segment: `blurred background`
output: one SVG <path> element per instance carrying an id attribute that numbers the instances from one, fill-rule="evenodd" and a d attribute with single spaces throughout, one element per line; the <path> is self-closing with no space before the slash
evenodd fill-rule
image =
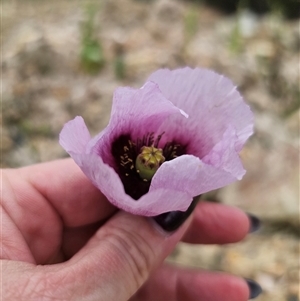
<path id="1" fill-rule="evenodd" d="M 262 229 L 238 244 L 221 246 L 189 246 L 182 243 L 168 259 L 183 265 L 225 271 L 254 279 L 262 285 L 264 293 L 257 301 L 299 301 L 299 106 L 299 51 L 300 43 L 299 22 L 300 8 L 299 1 L 289 0 L 231 0 L 225 1 L 143 0 L 61 1 L 23 0 L 3 0 L 2 5 L 1 65 L 2 73 L 1 160 L 2 167 L 17 167 L 68 156 L 58 143 L 58 135 L 64 123 L 78 115 L 83 116 L 93 136 L 105 127 L 109 120 L 113 90 L 119 86 L 140 87 L 151 72 L 162 67 L 174 68 L 185 66 L 210 68 L 231 78 L 255 112 L 255 132 L 240 155 L 248 172 L 243 180 L 207 195 L 208 199 L 237 206 L 260 217 L 264 223 Z"/>

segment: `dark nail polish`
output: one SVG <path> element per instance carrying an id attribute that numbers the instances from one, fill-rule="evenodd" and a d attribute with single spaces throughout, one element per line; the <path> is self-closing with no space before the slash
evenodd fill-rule
<path id="1" fill-rule="evenodd" d="M 166 231 L 168 232 L 172 232 L 178 229 L 187 219 L 191 214 L 195 208 L 200 198 L 200 196 L 194 198 L 191 204 L 187 210 L 187 211 L 183 212 L 181 211 L 177 211 L 167 212 L 154 217 L 153 219 L 155 220 L 158 225 Z"/>
<path id="2" fill-rule="evenodd" d="M 250 221 L 250 226 L 249 233 L 252 233 L 260 229 L 261 225 L 261 222 L 259 218 L 252 214 L 248 213 L 247 214 Z"/>
<path id="3" fill-rule="evenodd" d="M 262 293 L 262 289 L 259 284 L 254 281 L 250 279 L 245 279 L 249 288 L 250 292 L 249 299 L 253 299 L 257 297 Z"/>

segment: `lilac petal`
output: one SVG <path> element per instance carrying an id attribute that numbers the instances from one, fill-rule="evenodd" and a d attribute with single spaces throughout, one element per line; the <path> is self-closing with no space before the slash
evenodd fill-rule
<path id="1" fill-rule="evenodd" d="M 189 115 L 189 119 L 185 120 L 178 120 L 175 116 L 171 116 L 163 126 L 170 136 L 180 137 L 177 139 L 188 136 L 193 139 L 190 152 L 200 157 L 205 156 L 221 138 L 229 123 L 236 129 L 237 139 L 235 145 L 237 151 L 240 151 L 247 138 L 253 133 L 253 115 L 249 107 L 244 102 L 236 88 L 230 80 L 212 71 L 198 68 L 192 69 L 187 67 L 171 71 L 167 69 L 162 69 L 153 73 L 148 79 L 158 84 L 164 96 Z"/>
<path id="2" fill-rule="evenodd" d="M 129 131 L 133 136 L 140 137 L 146 134 L 144 132 L 156 132 L 162 122 L 169 116 L 177 113 L 179 117 L 183 118 L 182 111 L 180 110 L 162 94 L 156 83 L 148 82 L 141 88 L 136 90 L 129 88 L 119 88 L 114 92 L 113 105 L 111 119 L 109 126 L 114 129 L 116 126 L 121 127 L 123 131 Z"/>
<path id="3" fill-rule="evenodd" d="M 69 153 L 71 152 L 76 153 L 84 153 L 86 149 L 86 147 L 91 138 L 88 130 L 82 117 L 81 116 L 77 116 L 72 120 L 66 123 L 63 128 L 59 136 L 59 142 L 64 149 Z"/>
<path id="4" fill-rule="evenodd" d="M 198 158 L 192 155 L 183 155 L 170 161 L 165 162 L 157 171 L 152 180 L 150 188 L 150 192 L 163 188 L 170 190 L 181 192 L 185 192 L 191 196 L 191 197 L 202 194 L 211 190 L 217 189 L 236 181 L 235 177 L 227 171 L 205 163 Z"/>
<path id="5" fill-rule="evenodd" d="M 141 89 L 119 88 L 114 92 L 113 107 L 110 122 L 106 129 L 90 142 L 88 148 L 92 152 L 98 154 L 105 162 L 113 166 L 113 159 L 111 156 L 111 146 L 113 141 L 122 134 L 128 134 L 128 132 L 134 141 L 136 138 L 142 139 L 147 133 L 162 134 L 162 132 L 157 132 L 163 122 L 171 115 L 178 115 L 179 120 L 180 118 L 186 119 L 186 115 L 171 102 L 164 97 L 156 84 L 148 81 Z"/>
<path id="6" fill-rule="evenodd" d="M 139 200 L 135 200 L 125 193 L 123 185 L 118 175 L 113 169 L 103 162 L 103 160 L 98 156 L 91 154 L 71 154 L 72 157 L 81 168 L 86 175 L 92 182 L 107 198 L 112 204 L 121 209 L 136 215 L 153 216 L 169 211 L 180 210 L 186 210 L 192 200 L 191 196 L 183 191 L 169 190 L 163 187 L 154 191 L 150 192 L 142 197 Z"/>
<path id="7" fill-rule="evenodd" d="M 140 89 L 120 88 L 115 91 L 110 122 L 106 129 L 92 139 L 82 117 L 77 117 L 65 125 L 60 135 L 60 143 L 73 158 L 87 176 L 93 183 L 108 199 L 114 206 L 134 214 L 148 216 L 154 216 L 165 212 L 179 210 L 183 211 L 188 208 L 194 196 L 222 187 L 242 178 L 245 172 L 242 166 L 238 153 L 247 139 L 252 133 L 253 116 L 249 108 L 243 101 L 233 84 L 225 78 L 209 70 L 184 68 L 175 71 L 165 70 L 159 70 L 149 77 L 152 82 L 148 82 Z M 135 200 L 125 193 L 124 186 L 114 168 L 115 161 L 112 155 L 112 144 L 116 138 L 126 134 L 133 140 L 140 139 L 150 133 L 157 135 L 164 133 L 160 146 L 167 142 L 179 143 L 183 146 L 187 145 L 187 154 L 163 163 L 152 179 L 149 192 L 142 196 L 139 200 Z"/>
<path id="8" fill-rule="evenodd" d="M 155 216 L 166 212 L 175 211 L 186 211 L 194 198 L 184 191 L 171 190 L 167 188 L 163 188 L 151 191 L 150 191 L 145 195 L 137 201 L 143 203 L 143 212 L 139 208 L 140 215 L 151 216 Z"/>
<path id="9" fill-rule="evenodd" d="M 240 180 L 246 172 L 243 167 L 239 156 L 235 148 L 236 134 L 235 129 L 230 125 L 225 132 L 221 141 L 216 144 L 210 152 L 210 153 L 203 158 L 202 159 L 204 163 L 209 164 L 217 168 L 222 169 L 227 172 L 234 176 L 236 179 Z"/>

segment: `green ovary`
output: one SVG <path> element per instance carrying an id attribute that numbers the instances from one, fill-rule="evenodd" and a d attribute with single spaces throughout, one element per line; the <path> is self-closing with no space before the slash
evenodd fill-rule
<path id="1" fill-rule="evenodd" d="M 141 178 L 145 181 L 150 181 L 160 166 L 165 160 L 165 158 L 163 155 L 163 150 L 158 148 L 156 148 L 153 146 L 143 146 L 140 153 L 136 158 L 135 167 Z"/>

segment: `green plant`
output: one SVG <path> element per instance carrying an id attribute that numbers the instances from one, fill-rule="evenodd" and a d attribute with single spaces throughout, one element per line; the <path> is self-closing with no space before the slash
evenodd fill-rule
<path id="1" fill-rule="evenodd" d="M 124 79 L 126 76 L 126 66 L 124 58 L 125 52 L 125 51 L 124 47 L 120 44 L 116 43 L 114 50 L 115 55 L 113 63 L 114 71 L 114 73 L 117 79 Z"/>
<path id="2" fill-rule="evenodd" d="M 123 55 L 118 55 L 115 57 L 114 64 L 114 71 L 116 78 L 120 79 L 124 79 L 126 76 L 126 68 Z"/>
<path id="3" fill-rule="evenodd" d="M 184 17 L 184 28 L 185 42 L 187 43 L 194 37 L 197 32 L 198 28 L 198 12 L 193 5 L 187 12 L 185 16 Z"/>
<path id="4" fill-rule="evenodd" d="M 240 31 L 240 27 L 238 18 L 240 18 L 237 15 L 236 21 L 233 28 L 229 38 L 229 48 L 232 53 L 236 54 L 241 52 L 242 48 L 242 37 Z"/>
<path id="5" fill-rule="evenodd" d="M 100 27 L 95 24 L 95 16 L 97 11 L 95 5 L 88 5 L 86 12 L 86 20 L 82 23 L 81 30 L 81 48 L 80 59 L 82 67 L 88 72 L 93 74 L 99 72 L 104 65 L 105 61 L 102 46 L 99 40 L 97 39 L 96 34 Z"/>

